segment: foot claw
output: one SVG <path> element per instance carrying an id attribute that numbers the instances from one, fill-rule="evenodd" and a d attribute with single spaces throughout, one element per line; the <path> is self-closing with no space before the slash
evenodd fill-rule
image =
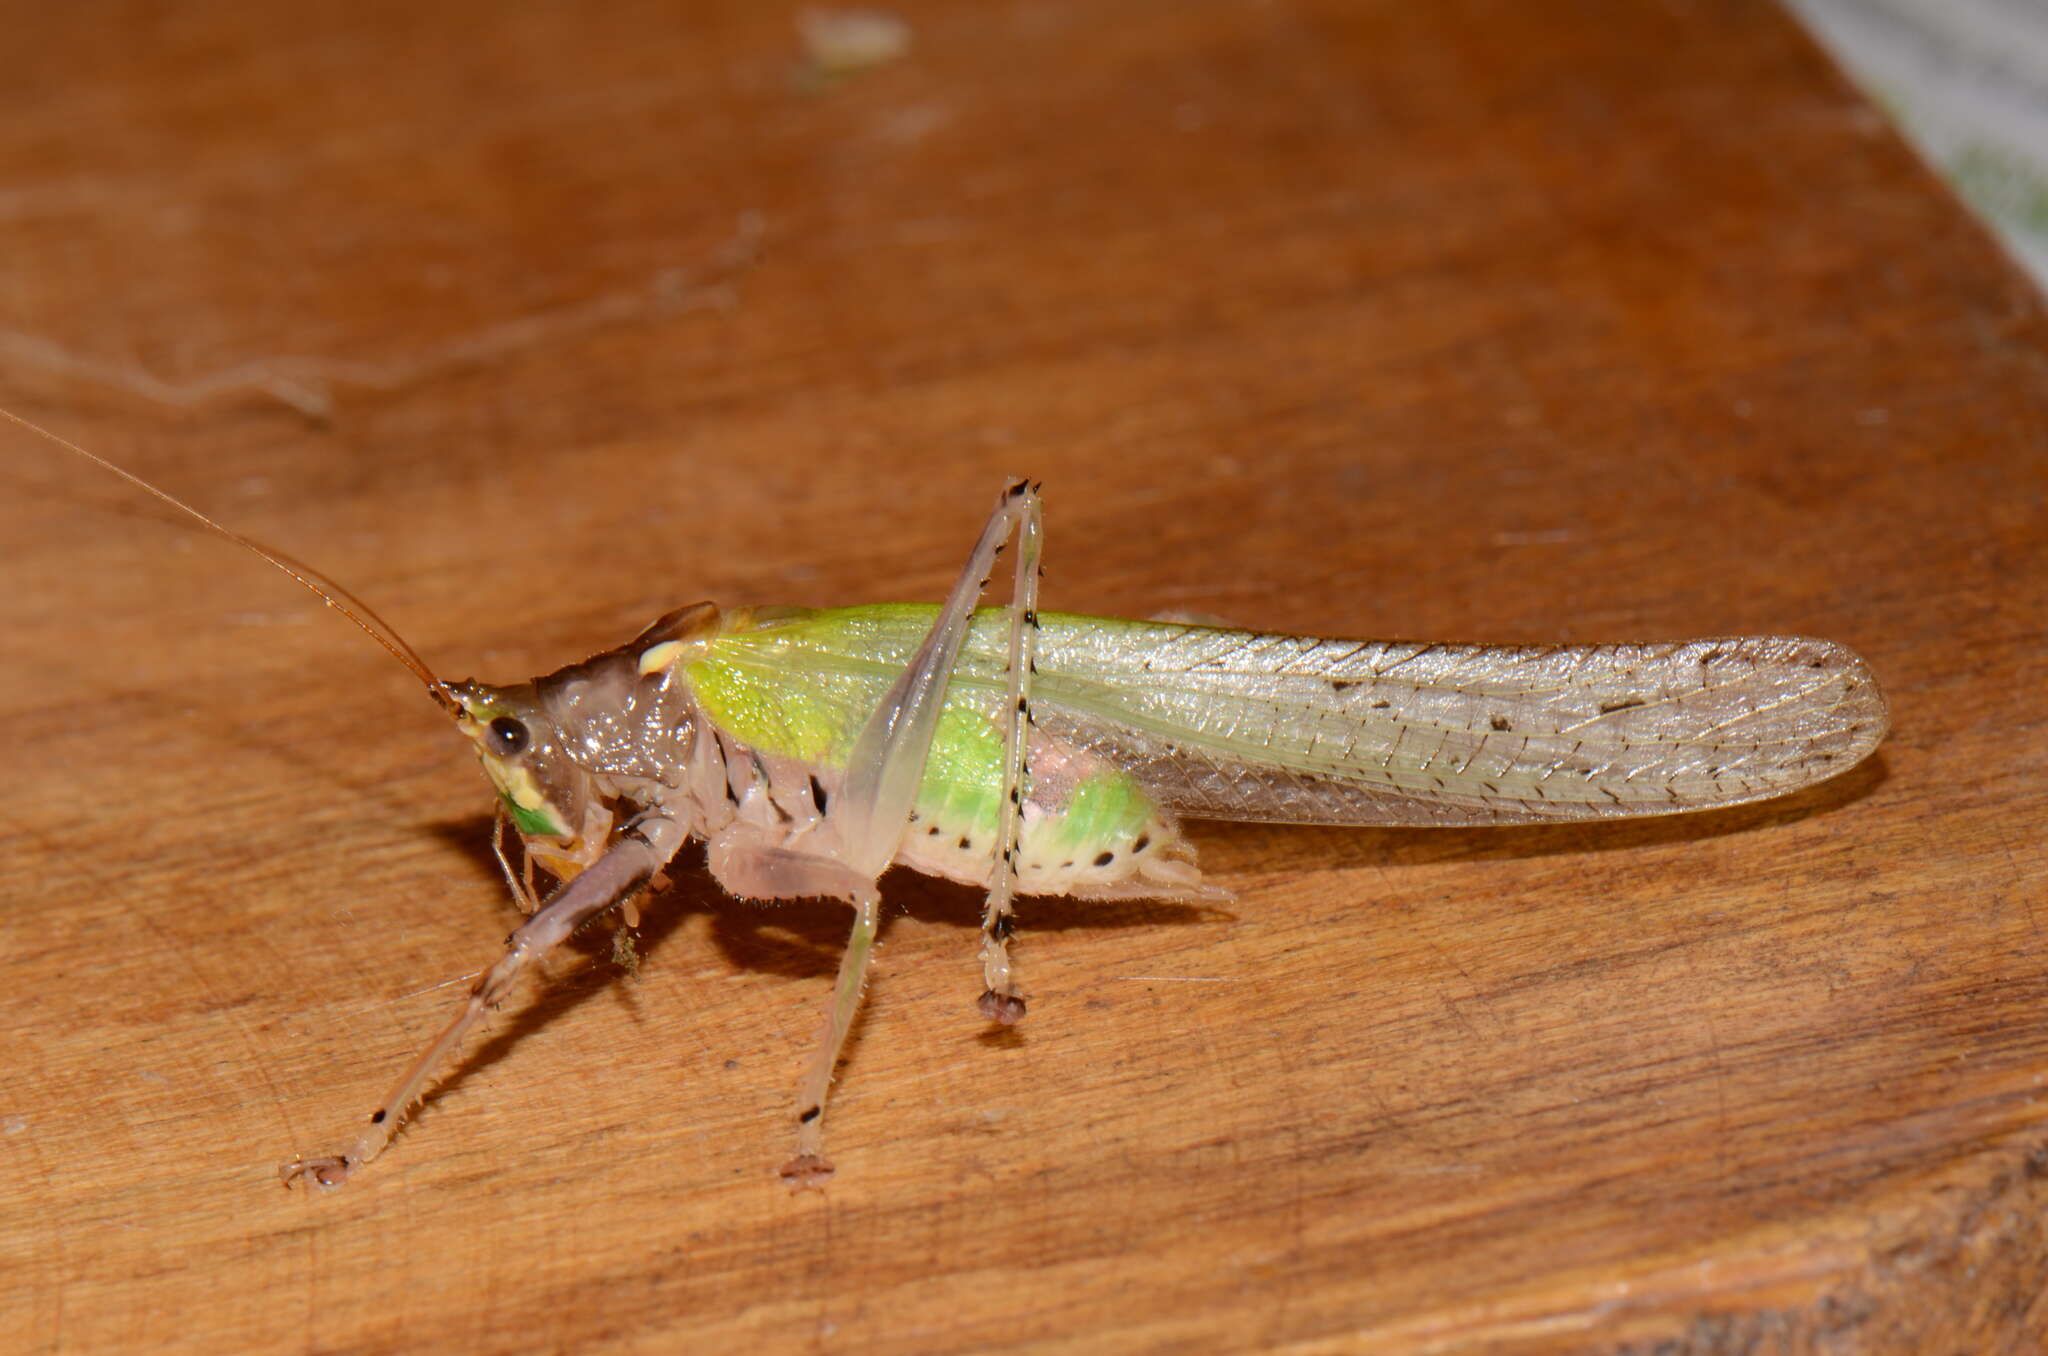
<path id="1" fill-rule="evenodd" d="M 999 994 L 992 990 L 985 990 L 978 1000 L 977 1009 L 985 1018 L 1004 1026 L 1014 1025 L 1022 1019 L 1026 1010 L 1025 1000 L 1013 993 Z"/>
<path id="2" fill-rule="evenodd" d="M 295 1159 L 280 1166 L 279 1173 L 282 1183 L 288 1188 L 303 1179 L 323 1190 L 335 1190 L 346 1183 L 354 1165 L 346 1155 Z"/>
<path id="3" fill-rule="evenodd" d="M 793 1158 L 780 1169 L 780 1177 L 793 1190 L 820 1187 L 833 1176 L 835 1170 L 832 1164 L 820 1155 L 805 1152 Z"/>

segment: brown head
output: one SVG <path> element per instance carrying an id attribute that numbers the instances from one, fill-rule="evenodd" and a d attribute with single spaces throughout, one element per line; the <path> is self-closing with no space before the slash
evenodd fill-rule
<path id="1" fill-rule="evenodd" d="M 667 701 L 670 671 L 689 645 L 716 633 L 720 614 L 712 604 L 700 603 L 664 616 L 626 644 L 527 683 L 497 686 L 470 681 L 443 685 L 460 731 L 475 745 L 479 759 L 515 826 L 525 839 L 554 839 L 548 854 L 588 861 L 604 844 L 583 842 L 594 823 L 609 825 L 611 802 L 625 785 L 663 780 L 670 771 L 668 744 L 689 735 Z"/>

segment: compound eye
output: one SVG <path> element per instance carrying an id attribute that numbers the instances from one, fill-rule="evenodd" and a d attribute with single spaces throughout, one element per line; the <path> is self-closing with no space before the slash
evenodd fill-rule
<path id="1" fill-rule="evenodd" d="M 487 728 L 487 741 L 490 752 L 500 758 L 513 758 L 524 752 L 530 746 L 531 736 L 528 727 L 518 719 L 508 716 L 501 716 L 492 720 Z"/>

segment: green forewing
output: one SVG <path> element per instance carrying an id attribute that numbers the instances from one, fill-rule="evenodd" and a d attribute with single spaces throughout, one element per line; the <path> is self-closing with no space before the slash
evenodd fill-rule
<path id="1" fill-rule="evenodd" d="M 1363 642 L 1047 613 L 1040 616 L 1032 707 L 1040 734 L 1096 754 L 1164 805 L 1195 816 L 1352 824 L 1456 824 L 1666 812 L 1773 796 L 1844 769 L 1870 751 L 1885 730 L 1884 703 L 1856 655 L 1822 640 L 1750 637 L 1669 644 L 1530 647 Z M 929 605 L 893 604 L 781 614 L 719 637 L 687 672 L 710 716 L 737 737 L 766 750 L 834 766 L 927 633 L 937 610 Z M 943 801 L 992 824 L 999 779 L 1008 612 L 980 609 L 951 680 L 922 803 Z"/>
<path id="2" fill-rule="evenodd" d="M 923 639 L 937 610 L 929 606 L 900 605 L 797 614 L 719 637 L 685 671 L 702 708 L 725 732 L 767 754 L 791 757 L 820 767 L 842 768 L 860 729 Z M 1002 792 L 1003 732 L 996 715 L 1006 688 L 1000 663 L 977 649 L 950 681 L 916 806 L 927 819 L 982 838 L 996 827 Z M 1142 830 L 1153 805 L 1138 782 L 1112 764 L 1072 786 L 1051 829 L 1054 848 L 1130 836 Z M 974 642 L 1001 646 L 1000 625 L 986 613 L 976 617 Z M 876 639 L 880 648 L 863 652 L 864 639 Z"/>

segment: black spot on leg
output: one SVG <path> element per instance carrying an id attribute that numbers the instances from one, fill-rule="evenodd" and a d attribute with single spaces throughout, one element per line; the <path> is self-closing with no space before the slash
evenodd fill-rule
<path id="1" fill-rule="evenodd" d="M 928 827 L 927 832 L 930 835 L 937 835 L 941 833 L 941 827 L 935 824 Z"/>
<path id="2" fill-rule="evenodd" d="M 828 803 L 827 794 L 815 774 L 808 779 L 815 807 L 821 815 L 826 812 Z M 916 817 L 914 812 L 911 817 L 914 821 Z"/>
<path id="3" fill-rule="evenodd" d="M 1093 863 L 1095 867 L 1106 867 L 1114 861 L 1115 855 L 1114 851 L 1103 851 L 1096 856 Z"/>
<path id="4" fill-rule="evenodd" d="M 1134 842 L 1131 850 L 1135 852 L 1142 852 L 1150 845 L 1151 839 L 1149 834 L 1141 834 Z"/>
<path id="5" fill-rule="evenodd" d="M 387 1116 L 387 1109 L 379 1109 L 370 1116 L 370 1123 L 374 1125 L 383 1123 Z"/>
<path id="6" fill-rule="evenodd" d="M 1006 913 L 999 915 L 991 921 L 987 929 L 987 935 L 997 942 L 1006 942 L 1014 935 L 1015 925 L 1013 917 Z"/>
<path id="7" fill-rule="evenodd" d="M 957 847 L 961 850 L 970 850 L 972 846 L 972 839 L 967 836 L 963 836 L 958 839 Z"/>
<path id="8" fill-rule="evenodd" d="M 813 1105 L 799 1115 L 798 1119 L 800 1124 L 807 1124 L 819 1117 L 821 1113 L 821 1107 Z"/>

